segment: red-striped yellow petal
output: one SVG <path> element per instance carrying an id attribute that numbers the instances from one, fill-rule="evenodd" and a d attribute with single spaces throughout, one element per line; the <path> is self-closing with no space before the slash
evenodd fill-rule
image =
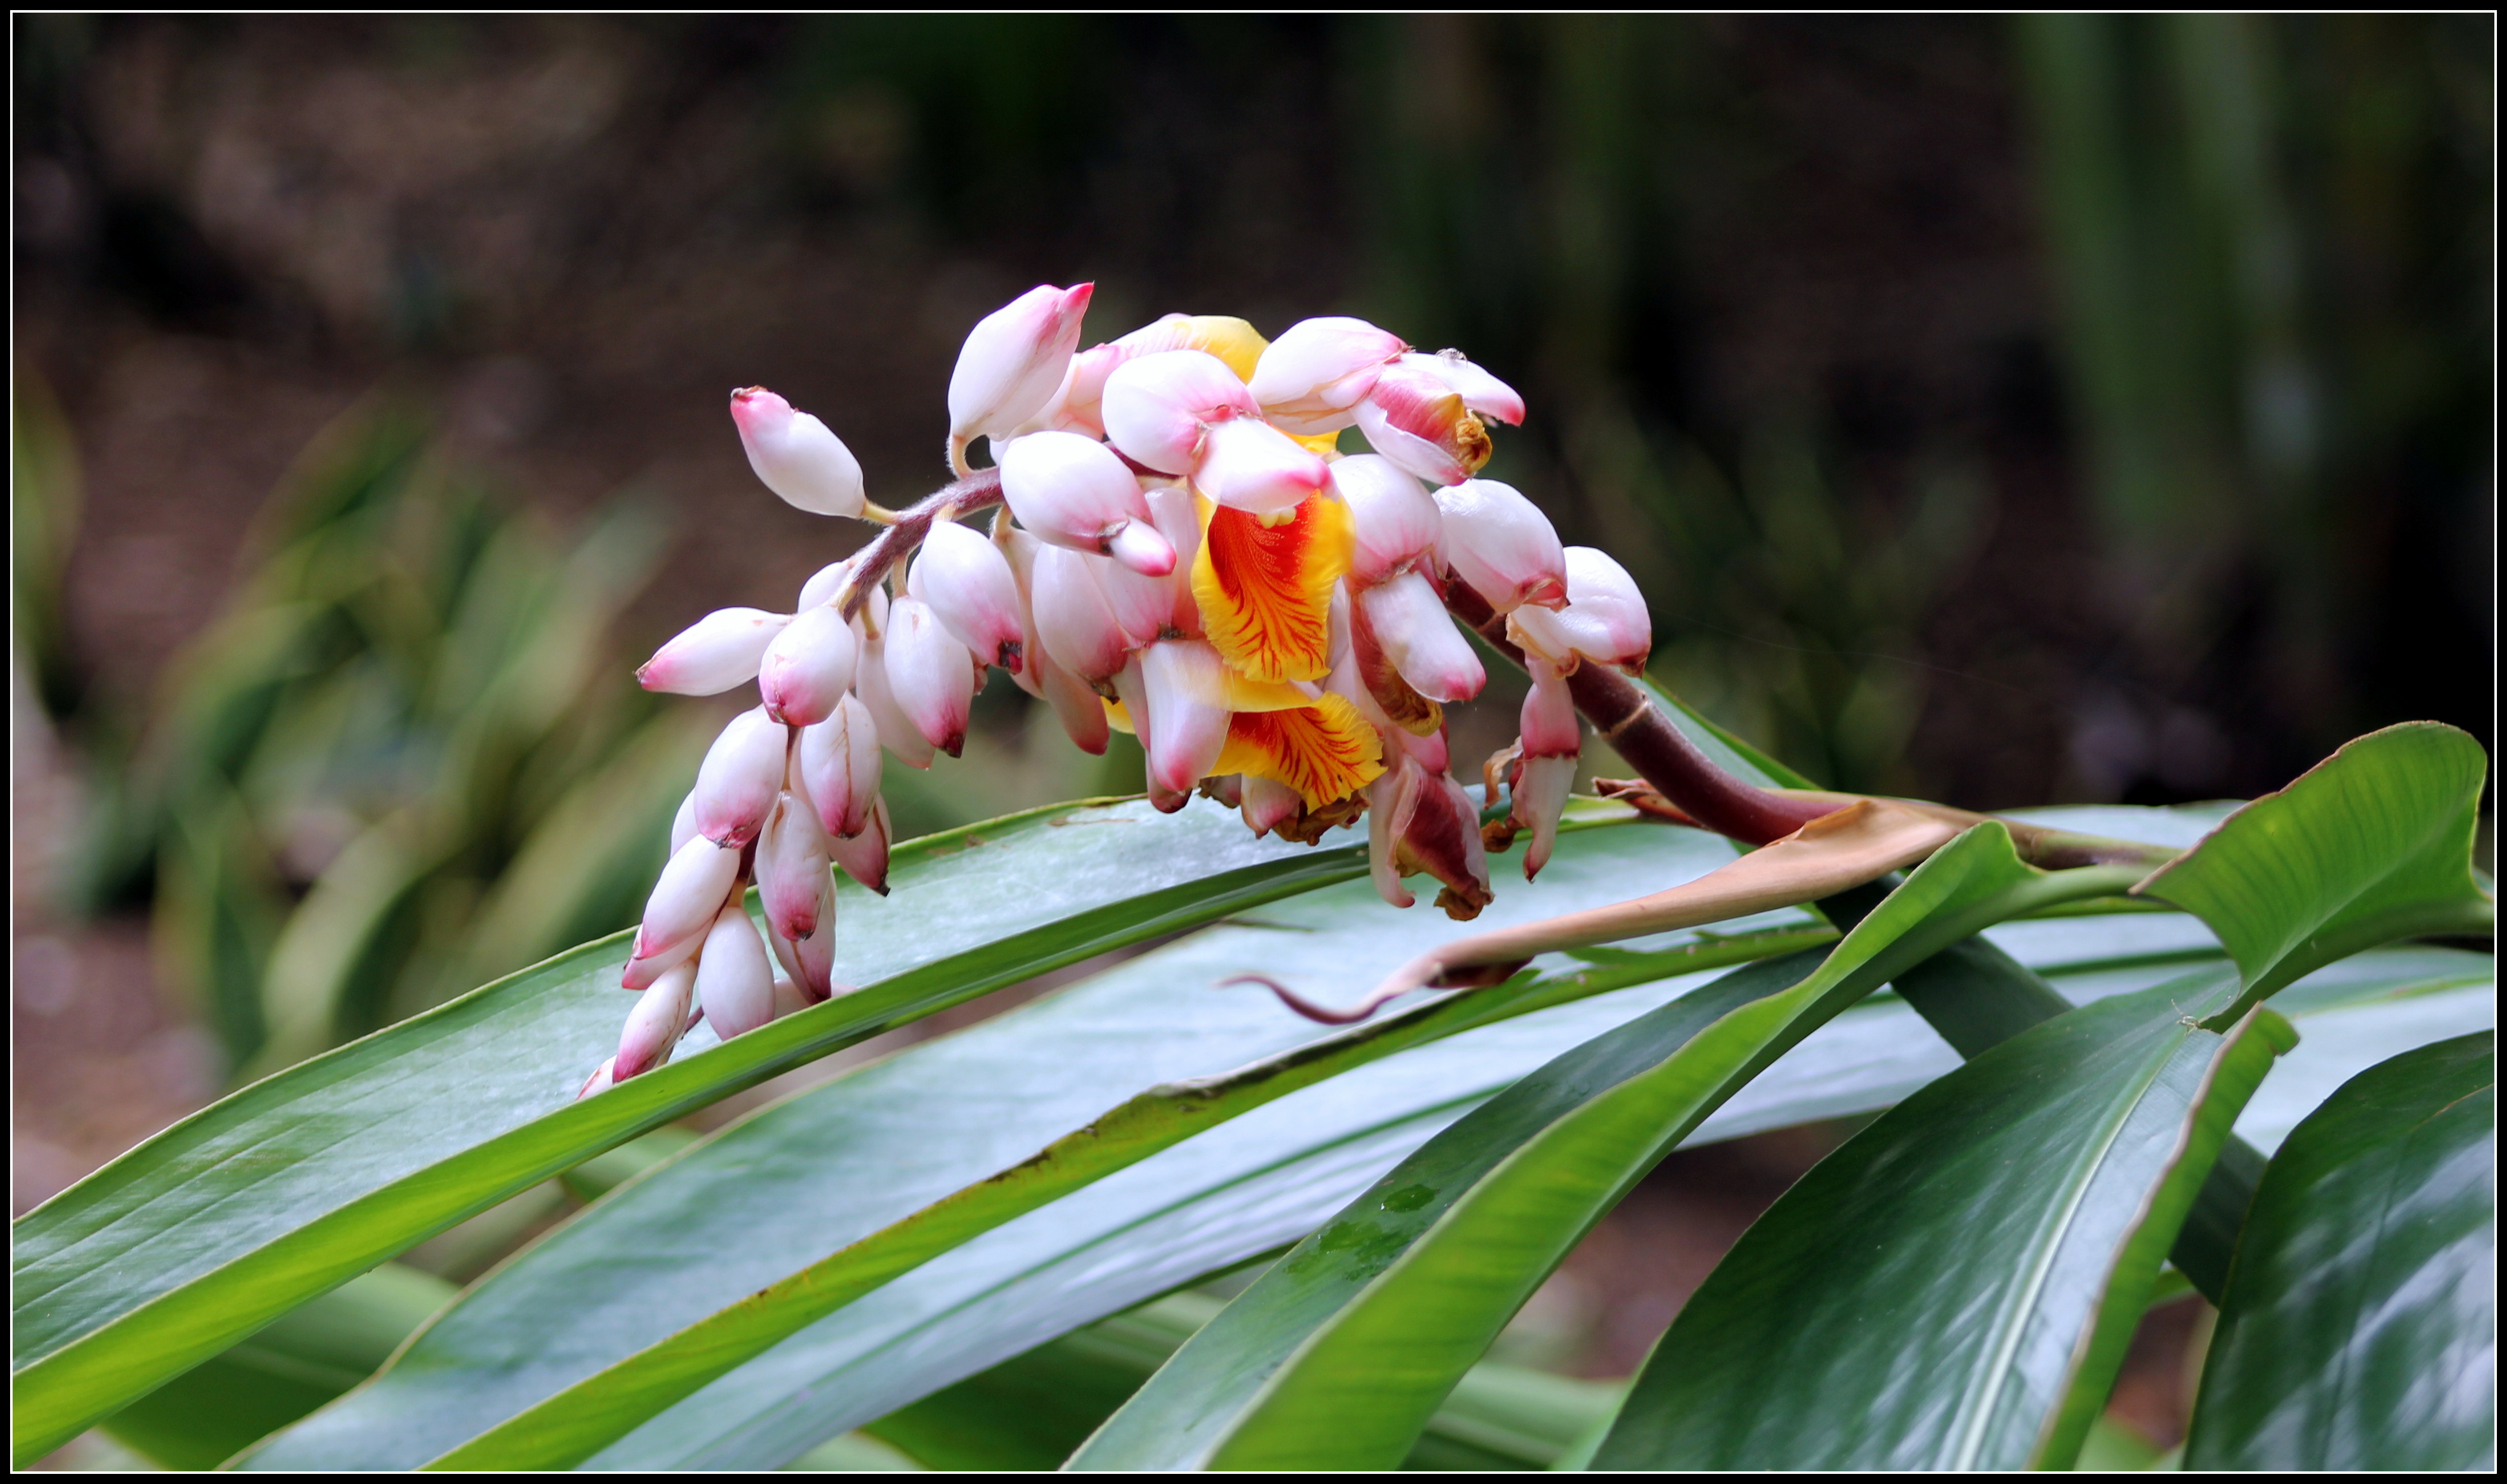
<path id="1" fill-rule="evenodd" d="M 1206 505 L 1204 536 L 1193 561 L 1192 589 L 1208 638 L 1232 668 L 1258 681 L 1317 680 L 1328 672 L 1329 606 L 1333 585 L 1349 570 L 1354 551 L 1355 523 L 1345 502 L 1318 492 L 1275 524 L 1236 509 Z"/>
<path id="2" fill-rule="evenodd" d="M 1309 810 L 1318 810 L 1365 786 L 1383 773 L 1381 740 L 1346 698 L 1326 693 L 1306 706 L 1259 712 L 1240 712 L 1231 717 L 1227 742 L 1212 772 L 1267 778 L 1295 789 Z"/>

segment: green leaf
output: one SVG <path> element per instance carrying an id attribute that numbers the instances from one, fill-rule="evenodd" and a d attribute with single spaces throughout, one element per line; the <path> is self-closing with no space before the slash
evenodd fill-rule
<path id="1" fill-rule="evenodd" d="M 2100 1408 L 2166 1249 L 2245 1100 L 2293 1032 L 2267 1010 L 2223 1036 L 2198 1029 L 2194 1017 L 2234 997 L 2234 977 L 2218 967 L 2079 1009 L 1996 1046 L 1883 1115 L 1811 1172 L 1754 1225 L 1683 1310 L 1641 1374 L 1594 1466 L 1598 1468 L 1912 1468 L 2066 1466 Z"/>
<path id="2" fill-rule="evenodd" d="M 1254 912 L 1104 973 L 1058 995 L 908 1051 L 775 1106 L 635 1182 L 478 1286 L 371 1389 L 274 1442 L 260 1461 L 271 1466 L 408 1466 L 421 1462 L 727 1305 L 1022 1161 L 1152 1081 L 1207 1077 L 1326 1035 L 1257 990 L 1206 988 L 1255 964 L 1330 997 L 1460 928 L 1433 913 L 1396 913 L 1356 883 Z M 1329 1103 L 1348 1114 L 1312 1114 L 1267 1143 L 1158 1154 L 1126 1176 L 1165 1163 L 1170 1173 L 1142 1188 L 1163 1195 L 1208 1177 L 1221 1202 L 1239 1200 L 1233 1160 L 1258 1154 L 1257 1171 L 1309 1156 L 1330 1171 L 1379 1126 L 1402 1130 L 1432 1110 L 1438 1123 L 1568 1043 L 1534 1015 L 1508 1028 L 1522 1043 L 1478 1050 L 1408 1101 Z M 1499 898 L 1491 919 L 1533 918 L 1614 898 L 1634 879 L 1679 881 L 1730 860 L 1730 845 L 1694 831 L 1641 824 L 1568 834 L 1541 883 Z M 926 1391 L 1157 1292 L 1110 1291 L 1103 1306 L 1037 1334 L 974 1335 L 988 1350 Z M 1247 1255 L 1234 1230 L 1200 1231 L 1212 1256 L 1188 1247 L 1157 1258 L 1185 1266 L 1160 1288 Z M 987 1260 L 1042 1270 L 1067 1253 L 1004 1229 Z M 1668 987 L 1638 1004 L 1570 1006 L 1585 1036 L 1660 1002 Z M 1075 1230 L 1094 1217 L 1077 1209 L 1058 1219 L 1036 1212 L 1012 1225 Z M 1807 928 L 1809 916 L 1793 910 L 1726 927 Z M 851 1339 L 879 1333 L 855 1307 L 828 1322 Z M 645 1275 L 667 1255 L 684 1268 L 658 1290 Z M 1441 997 L 1424 1007 L 1444 1016 L 1469 1012 L 1470 997 Z M 847 1411 L 849 1427 L 914 1398 L 911 1391 L 872 1412 Z M 1675 973 L 1698 960 L 1663 957 L 1651 973 Z M 1556 959 L 1535 967 L 1573 976 L 1580 966 Z M 1267 1240 L 1276 1247 L 1303 1232 L 1295 1225 Z M 1700 941 L 1681 934 L 1666 954 Z"/>
<path id="3" fill-rule="evenodd" d="M 2312 970 L 2378 944 L 2408 936 L 2491 933 L 2495 899 L 2478 883 L 2470 864 L 2487 756 L 2468 733 L 2439 723 L 2408 723 L 2357 738 L 2285 788 L 2241 808 L 2187 854 L 2160 869 L 2136 889 L 2192 910 L 2215 930 L 2243 976 L 2243 991 L 2212 1019 L 2211 1029 L 2225 1029 L 2253 1004 Z"/>
<path id="4" fill-rule="evenodd" d="M 127 1401 L 377 1262 L 606 1148 L 735 1091 L 881 1032 L 1039 972 L 1364 871 L 1356 847 L 1303 850 L 1252 840 L 1219 810 L 1162 816 L 1139 802 L 1057 807 L 900 846 L 885 901 L 848 890 L 837 975 L 866 988 L 718 1046 L 699 1034 L 672 1064 L 580 1104 L 571 1100 L 582 1078 L 613 1042 L 631 1001 L 614 987 L 628 934 L 590 944 L 239 1092 L 165 1131 L 13 1225 L 15 1457 L 36 1458 Z"/>
<path id="5" fill-rule="evenodd" d="M 2438 1043 L 2381 1063 L 2352 1079 L 2294 1130 L 2267 1172 L 2246 1227 L 2205 1366 L 2186 1451 L 2187 1467 L 2207 1469 L 2450 1471 L 2495 1466 L 2495 1077 L 2493 1036 L 2486 1032 Z"/>
<path id="6" fill-rule="evenodd" d="M 1817 964 L 1805 954 L 1742 970 L 1551 1063 L 1466 1119 L 1384 1177 L 1245 1293 L 1127 1405 L 1072 1463 L 1086 1467 L 1368 1467 L 1398 1464 L 1435 1407 L 1534 1288 L 1617 1198 L 1722 1103 L 1819 1025 L 1888 978 L 2022 903 L 2112 889 L 2104 868 L 2050 875 L 2020 863 L 2002 825 L 1987 822 L 1942 848 Z"/>
<path id="7" fill-rule="evenodd" d="M 172 1380 L 103 1422 L 110 1434 L 162 1466 L 186 1469 L 209 1469 L 260 1437 L 327 1402 L 369 1375 L 425 1320 L 454 1297 L 454 1285 L 414 1268 L 388 1263 L 286 1315 L 257 1334 Z"/>

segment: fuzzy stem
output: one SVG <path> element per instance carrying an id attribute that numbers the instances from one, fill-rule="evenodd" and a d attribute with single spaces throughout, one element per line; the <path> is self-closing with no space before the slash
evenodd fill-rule
<path id="1" fill-rule="evenodd" d="M 895 520 L 866 546 L 859 561 L 833 600 L 847 619 L 857 615 L 872 590 L 927 536 L 934 523 L 988 509 L 1002 502 L 999 472 L 987 467 L 955 482 L 893 516 Z"/>

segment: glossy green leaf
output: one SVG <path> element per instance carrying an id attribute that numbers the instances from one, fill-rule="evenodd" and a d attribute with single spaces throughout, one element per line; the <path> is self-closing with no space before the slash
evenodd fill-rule
<path id="1" fill-rule="evenodd" d="M 2429 934 L 2489 934 L 2494 926 L 2494 899 L 2476 879 L 2470 862 L 2487 757 L 2471 736 L 2442 723 L 2409 723 L 2357 738 L 2288 786 L 2239 809 L 2190 852 L 2156 872 L 2138 889 L 2193 911 L 2215 930 L 2244 978 L 2242 993 L 2213 1018 L 2212 1029 L 2224 1029 L 2252 1004 L 2312 970 L 2382 942 Z"/>
<path id="2" fill-rule="evenodd" d="M 1227 974 L 1259 965 L 1327 998 L 1460 928 L 1436 914 L 1392 912 L 1361 883 L 1268 906 L 1108 971 L 1055 996 L 858 1070 L 765 1111 L 623 1190 L 478 1287 L 373 1387 L 268 1449 L 270 1466 L 410 1466 L 443 1451 L 723 1307 L 1025 1159 L 1153 1081 L 1207 1077 L 1326 1035 L 1256 989 L 1209 990 Z M 1681 881 L 1732 858 L 1729 845 L 1694 831 L 1644 825 L 1570 833 L 1540 883 L 1501 897 L 1485 921 L 1535 918 L 1622 895 L 1630 879 Z M 1502 1055 L 1480 1078 L 1435 1088 L 1434 1105 L 1476 1098 L 1560 1047 L 1535 1032 L 1532 1050 Z M 1807 926 L 1808 915 L 1793 911 L 1726 928 Z M 967 1366 L 964 1375 L 1059 1332 L 1050 1329 Z M 645 1274 L 666 1257 L 681 1272 L 657 1290 Z M 1123 1293 L 1080 1322 L 1150 1295 Z M 1542 967 L 1570 975 L 1580 966 L 1560 959 Z M 1677 972 L 1679 959 L 1663 959 L 1652 973 Z"/>
<path id="3" fill-rule="evenodd" d="M 187 1470 L 211 1468 L 245 1446 L 345 1392 L 374 1371 L 424 1321 L 454 1297 L 454 1285 L 401 1264 L 385 1264 L 281 1318 L 250 1338 L 172 1380 L 103 1422 L 111 1435 L 159 1464 Z"/>
<path id="4" fill-rule="evenodd" d="M 900 846 L 887 900 L 847 890 L 837 974 L 866 988 L 719 1046 L 699 1033 L 675 1062 L 599 1098 L 574 1104 L 575 1087 L 612 1042 L 630 1004 L 613 987 L 627 934 L 586 946 L 248 1088 L 164 1132 L 13 1225 L 15 1454 L 39 1457 L 102 1415 L 377 1262 L 612 1145 L 736 1090 L 905 1022 L 1047 969 L 1363 872 L 1362 852 L 1339 844 L 1312 851 L 1254 840 L 1218 810 L 1161 816 L 1138 802 L 1053 808 Z"/>
<path id="5" fill-rule="evenodd" d="M 1398 1167 L 1248 1290 L 1094 1437 L 1072 1464 L 1092 1467 L 1366 1467 L 1398 1464 L 1441 1397 L 1580 1235 L 1667 1150 L 1761 1070 L 1847 1004 L 2022 901 L 2112 890 L 2105 872 L 2042 873 L 2020 863 L 2002 825 L 1986 823 L 1941 849 L 1816 964 L 1803 955 L 1740 971 L 1542 1068 Z"/>
<path id="6" fill-rule="evenodd" d="M 2198 1029 L 2194 1019 L 2235 996 L 2235 978 L 2224 966 L 2092 1004 L 2024 1032 L 1935 1082 L 1865 1129 L 1786 1193 L 1726 1256 L 1661 1339 L 1594 1462 L 1595 1468 L 1948 1468 L 2067 1466 L 2099 1409 L 2165 1251 L 2241 1105 L 2293 1032 L 2264 1010 L 2224 1036 Z"/>
<path id="7" fill-rule="evenodd" d="M 2424 1047 L 2362 1071 L 2294 1130 L 2269 1168 L 2252 1209 L 2210 1350 L 2186 1448 L 2187 1466 L 2205 1469 L 2455 1471 L 2495 1467 L 2495 1038 L 2482 1032 Z"/>

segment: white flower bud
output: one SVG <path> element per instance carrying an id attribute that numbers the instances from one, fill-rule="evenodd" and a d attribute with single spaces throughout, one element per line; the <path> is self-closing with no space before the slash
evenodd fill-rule
<path id="1" fill-rule="evenodd" d="M 796 940 L 810 937 L 818 926 L 819 886 L 830 879 L 825 838 L 818 818 L 805 801 L 787 791 L 780 797 L 759 838 L 755 863 L 760 899 L 770 929 L 784 938 Z"/>
<path id="2" fill-rule="evenodd" d="M 665 866 L 649 897 L 623 982 L 628 989 L 642 989 L 694 951 L 737 880 L 741 851 L 719 847 L 700 837 L 681 847 Z"/>
<path id="3" fill-rule="evenodd" d="M 712 612 L 663 645 L 636 672 L 639 683 L 648 691 L 699 696 L 718 694 L 755 677 L 765 650 L 794 616 L 738 606 Z"/>
<path id="4" fill-rule="evenodd" d="M 795 411 L 785 399 L 760 386 L 735 390 L 730 409 L 753 470 L 768 488 L 791 505 L 814 514 L 841 517 L 860 517 L 865 505 L 864 478 L 858 462 L 839 438 L 815 416 Z"/>
<path id="5" fill-rule="evenodd" d="M 934 523 L 909 571 L 908 593 L 929 608 L 948 633 L 985 665 L 998 665 L 1014 673 L 1021 670 L 1025 633 L 1016 580 L 1004 555 L 994 542 L 965 525 L 944 521 Z"/>
<path id="6" fill-rule="evenodd" d="M 1021 525 L 1048 543 L 1077 551 L 1113 555 L 1119 539 L 1130 532 L 1122 560 L 1150 575 L 1162 575 L 1174 567 L 1174 553 L 1150 523 L 1149 508 L 1136 477 L 1107 446 L 1071 432 L 1034 432 L 1012 442 L 1001 451 L 999 462 L 1004 499 Z"/>
<path id="7" fill-rule="evenodd" d="M 803 731 L 797 763 L 813 808 L 825 833 L 840 838 L 858 834 L 866 825 L 879 789 L 881 755 L 879 730 L 867 706 L 856 696 L 846 696 L 834 715 Z"/>
<path id="8" fill-rule="evenodd" d="M 1370 390 L 1383 366 L 1409 349 L 1398 337 L 1356 318 L 1332 316 L 1307 319 L 1290 327 L 1263 351 L 1249 386 L 1266 416 L 1278 426 L 1300 435 L 1327 433 L 1350 426 L 1353 407 Z"/>
<path id="9" fill-rule="evenodd" d="M 1435 492 L 1442 516 L 1439 549 L 1442 560 L 1500 613 L 1509 613 L 1524 603 L 1555 608 L 1566 601 L 1566 561 L 1556 532 L 1544 515 L 1514 488 L 1493 480 L 1466 480 Z"/>
<path id="10" fill-rule="evenodd" d="M 926 603 L 907 597 L 893 601 L 883 648 L 888 687 L 897 708 L 926 742 L 953 757 L 960 755 L 967 727 L 975 674 L 973 659 L 964 646 L 950 635 Z"/>
<path id="11" fill-rule="evenodd" d="M 821 605 L 803 610 L 769 645 L 759 667 L 759 687 L 767 717 L 793 726 L 809 726 L 826 718 L 854 683 L 859 642 L 851 626 L 834 607 Z"/>
<path id="12" fill-rule="evenodd" d="M 861 886 L 886 896 L 890 830 L 889 813 L 883 797 L 874 803 L 869 823 L 857 834 L 847 839 L 836 839 L 829 842 L 829 853 L 834 862 Z"/>
<path id="13" fill-rule="evenodd" d="M 1381 584 L 1360 591 L 1355 599 L 1364 610 L 1374 637 L 1404 681 L 1428 699 L 1442 703 L 1461 702 L 1476 696 L 1485 683 L 1485 671 L 1468 639 L 1462 634 L 1424 574 L 1408 570 Z"/>
<path id="14" fill-rule="evenodd" d="M 1082 284 L 1067 289 L 1041 284 L 977 323 L 963 345 L 948 390 L 952 440 L 962 443 L 977 436 L 1005 438 L 1047 403 L 1060 386 L 1076 345 L 1093 284 Z"/>
<path id="15" fill-rule="evenodd" d="M 1433 552 L 1441 528 L 1441 513 L 1435 497 L 1416 479 L 1378 454 L 1342 457 L 1328 467 L 1332 485 L 1351 509 L 1355 530 L 1355 551 L 1349 578 L 1354 589 L 1380 583 Z"/>
<path id="16" fill-rule="evenodd" d="M 682 961 L 642 992 L 627 1019 L 612 1068 L 613 1081 L 623 1081 L 667 1061 L 688 1025 L 697 972 L 695 962 Z"/>
<path id="17" fill-rule="evenodd" d="M 889 644 L 886 638 L 865 641 L 856 674 L 856 692 L 873 719 L 875 735 L 887 751 L 911 768 L 928 769 L 934 750 L 899 706 L 890 676 Z"/>
<path id="18" fill-rule="evenodd" d="M 1533 607 L 1517 608 L 1508 618 L 1508 633 L 1526 651 L 1539 654 L 1565 669 L 1579 656 L 1633 673 L 1641 673 L 1652 647 L 1649 612 L 1632 577 L 1609 555 L 1590 547 L 1567 547 L 1564 553 L 1567 603 L 1554 612 Z"/>
<path id="19" fill-rule="evenodd" d="M 1093 571 L 1091 559 L 1061 548 L 1047 548 L 1038 552 L 1032 581 L 1034 612 L 1041 644 L 1056 664 L 1089 683 L 1103 682 L 1120 670 L 1134 642 L 1115 616 Z"/>
<path id="20" fill-rule="evenodd" d="M 1102 405 L 1104 422 L 1112 445 L 1140 464 L 1169 475 L 1189 475 L 1201 451 L 1205 426 L 1241 417 L 1259 420 L 1259 410 L 1246 386 L 1223 362 L 1203 350 L 1180 349 L 1141 356 L 1123 363 L 1108 378 Z"/>
<path id="21" fill-rule="evenodd" d="M 1252 418 L 1236 418 L 1210 425 L 1192 474 L 1194 487 L 1217 504 L 1262 517 L 1290 512 L 1328 483 L 1328 468 L 1323 458 L 1277 429 Z"/>
<path id="22" fill-rule="evenodd" d="M 786 727 L 769 717 L 762 706 L 740 713 L 724 728 L 701 764 L 694 788 L 696 820 L 701 835 L 718 845 L 736 850 L 755 838 L 782 784 L 788 738 Z"/>
<path id="23" fill-rule="evenodd" d="M 697 963 L 695 994 L 714 1032 L 726 1041 L 769 1022 L 773 1016 L 773 968 L 758 933 L 741 902 L 735 899 L 724 906 L 708 930 Z"/>

